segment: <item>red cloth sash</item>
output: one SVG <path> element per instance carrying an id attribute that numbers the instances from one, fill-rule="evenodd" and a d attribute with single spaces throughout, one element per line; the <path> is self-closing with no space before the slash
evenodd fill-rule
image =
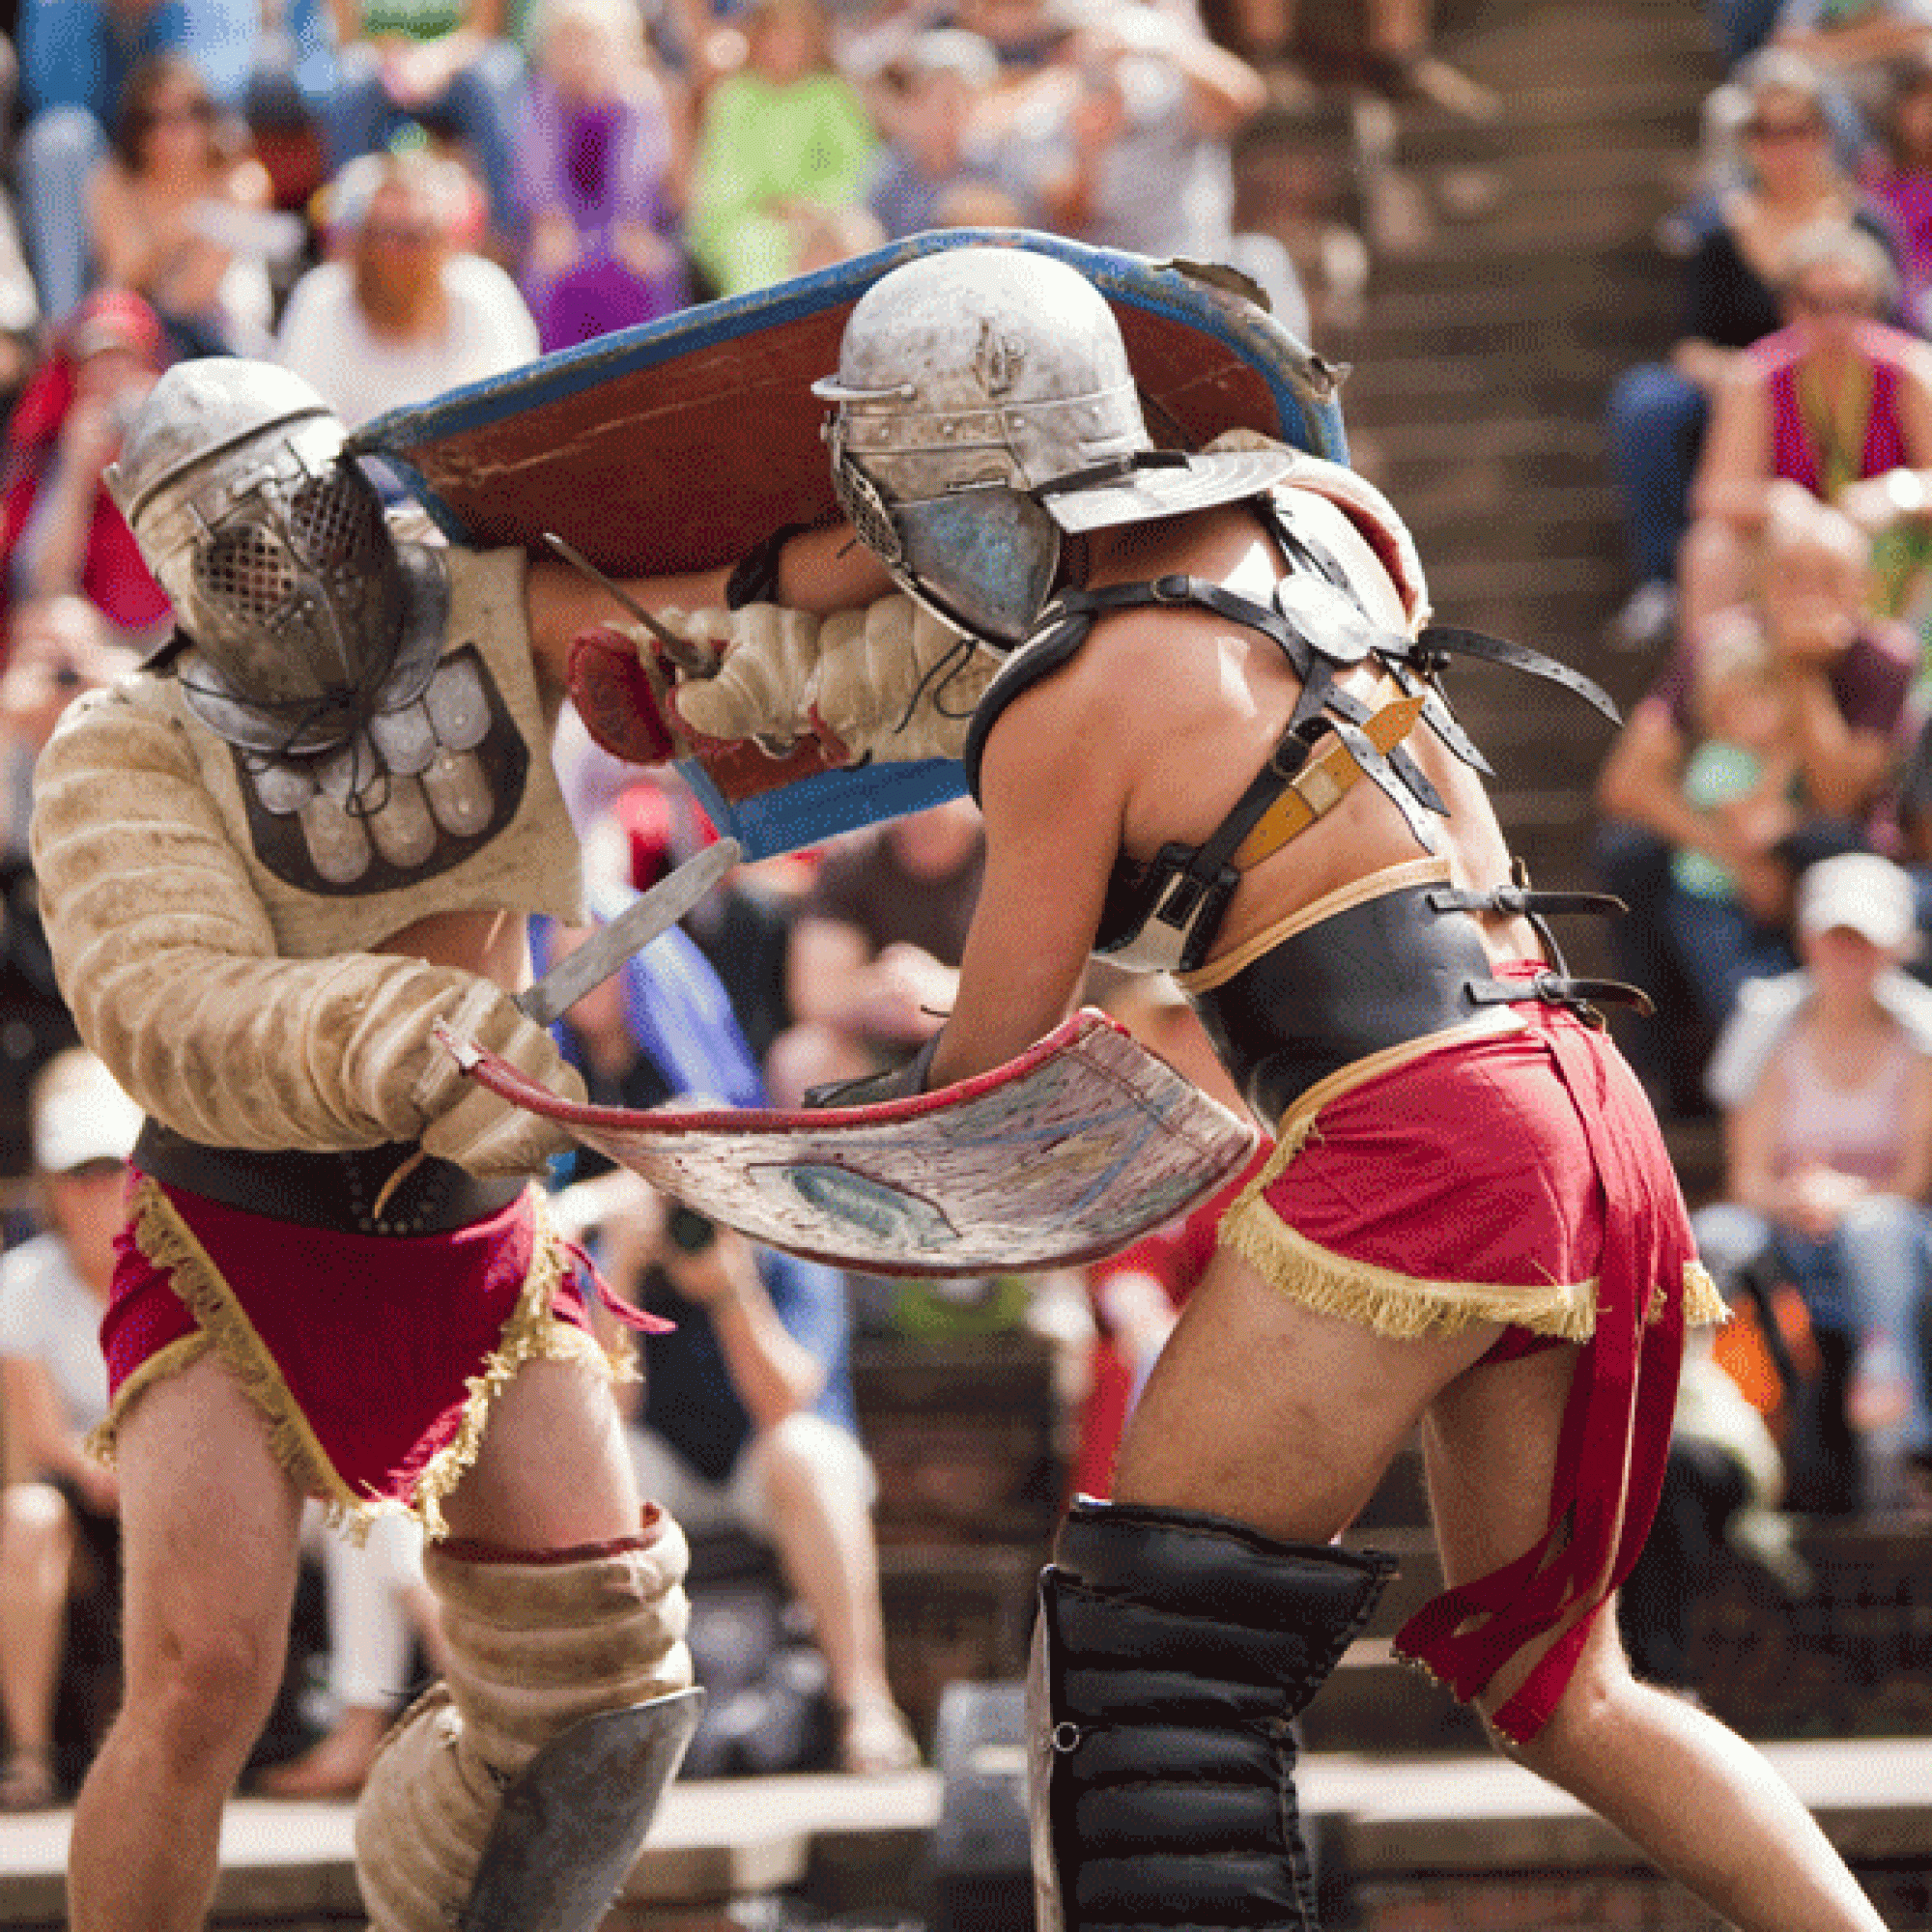
<path id="1" fill-rule="evenodd" d="M 207 1327 L 220 1352 L 277 1421 L 284 1396 L 327 1458 L 325 1500 L 408 1499 L 422 1466 L 456 1436 L 472 1395 L 470 1384 L 501 1346 L 538 1259 L 536 1200 L 527 1193 L 497 1214 L 453 1232 L 400 1238 L 306 1228 L 243 1211 L 175 1188 L 164 1196 L 219 1277 L 213 1292 L 227 1306 L 200 1323 L 188 1298 L 211 1292 L 173 1257 L 144 1251 L 138 1211 L 117 1239 L 117 1265 L 101 1334 L 113 1393 L 161 1350 Z M 549 1307 L 554 1321 L 587 1332 L 583 1279 L 588 1264 L 557 1244 L 563 1262 Z"/>
<path id="2" fill-rule="evenodd" d="M 1339 1257 L 1426 1280 L 1520 1288 L 1596 1281 L 1594 1333 L 1584 1342 L 1560 1434 L 1546 1532 L 1528 1551 L 1497 1572 L 1441 1593 L 1404 1624 L 1394 1647 L 1467 1701 L 1519 1651 L 1561 1627 L 1562 1634 L 1492 1720 L 1506 1736 L 1524 1742 L 1547 1721 L 1570 1677 L 1593 1618 L 1634 1562 L 1658 1506 L 1674 1413 L 1685 1325 L 1685 1282 L 1695 1252 L 1681 1193 L 1645 1094 L 1608 1037 L 1562 1009 L 1525 1006 L 1527 1031 L 1445 1046 L 1362 1082 L 1321 1108 L 1314 1133 L 1264 1197 L 1288 1228 Z M 1512 1328 L 1492 1357 L 1508 1358 L 1542 1339 Z"/>

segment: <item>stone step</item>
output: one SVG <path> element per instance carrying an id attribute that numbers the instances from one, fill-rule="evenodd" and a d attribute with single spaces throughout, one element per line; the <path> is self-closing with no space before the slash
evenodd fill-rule
<path id="1" fill-rule="evenodd" d="M 1343 395 L 1345 420 L 1352 441 L 1406 443 L 1410 460 L 1423 460 L 1433 452 L 1448 458 L 1465 429 L 1534 410 L 1577 424 L 1601 422 L 1609 383 L 1625 363 L 1603 351 L 1582 356 L 1572 346 L 1548 340 L 1547 331 L 1527 331 L 1540 344 L 1535 359 L 1433 356 L 1419 341 L 1406 353 L 1353 360 L 1348 336 L 1322 346 L 1322 353 L 1352 365 Z M 1374 474 L 1375 463 L 1365 460 L 1363 472 Z"/>
<path id="2" fill-rule="evenodd" d="M 1589 351 L 1610 375 L 1625 366 L 1633 330 L 1673 332 L 1681 317 L 1681 300 L 1675 277 L 1607 277 L 1601 260 L 1581 251 L 1553 260 L 1535 243 L 1484 259 L 1471 253 L 1445 262 L 1448 272 L 1434 284 L 1421 274 L 1397 286 L 1373 282 L 1363 315 L 1346 328 L 1331 328 L 1319 345 L 1324 354 L 1343 356 L 1364 379 L 1407 345 L 1427 341 L 1433 354 L 1444 359 L 1504 364 L 1528 381 L 1545 353 Z M 1375 387 L 1369 381 L 1350 381 L 1342 395 L 1346 413 L 1354 389 Z M 1605 299 L 1609 289 L 1616 291 L 1613 306 Z"/>
<path id="3" fill-rule="evenodd" d="M 1399 427 L 1374 431 L 1367 440 L 1373 445 L 1378 484 L 1408 504 L 1419 494 L 1449 485 L 1482 492 L 1484 501 L 1498 501 L 1505 493 L 1529 485 L 1601 483 L 1605 471 L 1603 431 L 1598 421 L 1567 418 L 1537 411 L 1499 411 L 1457 435 L 1452 444 Z M 1345 413 L 1350 410 L 1356 384 L 1346 381 L 1341 393 Z"/>
<path id="4" fill-rule="evenodd" d="M 1039 1571 L 1049 1555 L 1050 1536 L 1043 1533 L 1032 1542 L 1008 1546 L 882 1545 L 879 1552 L 881 1600 L 888 1638 L 888 1664 L 895 1694 L 922 1739 L 930 1742 L 945 1688 L 955 1680 L 987 1681 L 1023 1676 Z"/>
<path id="5" fill-rule="evenodd" d="M 1403 513 L 1425 559 L 1437 552 L 1480 553 L 1487 564 L 1505 566 L 1523 560 L 1540 565 L 1558 555 L 1594 557 L 1602 551 L 1604 534 L 1620 526 L 1618 496 L 1605 482 L 1591 486 L 1523 485 L 1515 491 L 1457 491 L 1439 484 L 1404 493 Z M 1429 576 L 1433 589 L 1439 582 L 1433 570 Z"/>
<path id="6" fill-rule="evenodd" d="M 1480 1750 L 1486 1742 L 1479 1719 L 1415 1667 L 1396 1662 L 1388 1636 L 1358 1638 L 1298 1721 L 1307 1747 L 1313 1751 L 1382 1754 Z"/>
<path id="7" fill-rule="evenodd" d="M 1307 185 L 1304 170 L 1292 166 L 1313 142 L 1322 151 L 1319 176 L 1340 191 L 1360 190 L 1360 171 L 1368 160 L 1389 162 L 1444 191 L 1443 209 L 1465 208 L 1472 238 L 1487 245 L 1492 220 L 1514 201 L 1588 197 L 1606 191 L 1646 194 L 1659 205 L 1646 220 L 1682 201 L 1696 176 L 1696 163 L 1686 152 L 1693 138 L 1674 116 L 1665 122 L 1636 126 L 1612 120 L 1585 126 L 1571 124 L 1520 127 L 1511 121 L 1456 144 L 1402 136 L 1387 149 L 1340 119 L 1318 132 L 1264 124 L 1240 135 L 1236 156 L 1237 180 L 1249 192 Z"/>
<path id="8" fill-rule="evenodd" d="M 1627 1841 L 1531 1773 L 1483 1748 L 1433 1754 L 1374 1755 L 1315 1749 L 1303 1753 L 1294 1781 L 1322 1854 L 1326 1921 L 1371 1932 L 1428 1932 L 1451 1926 L 1597 1932 L 1605 1925 L 1642 1926 L 1652 1932 L 1707 1932 L 1713 1921 L 1649 1869 Z M 742 1932 L 743 1925 L 880 1927 L 933 1921 L 932 1838 L 947 1796 L 941 1775 L 930 1770 L 889 1779 L 816 1776 L 674 1785 L 661 1807 L 649 1844 L 603 1932 Z M 1769 1744 L 1765 1755 L 1856 1868 L 1887 1924 L 1905 1932 L 1927 1928 L 1924 1848 L 1932 1839 L 1932 1744 L 1920 1736 L 1840 1743 Z M 352 1868 L 352 1806 L 242 1800 L 231 1805 L 222 1835 L 222 1874 L 209 1923 L 218 1932 L 349 1932 L 365 1924 Z M 67 1922 L 62 1881 L 71 1812 L 0 1817 L 0 1924 L 21 1932 L 55 1932 Z M 1019 1776 L 1009 1772 L 1010 1803 L 1019 1805 Z"/>

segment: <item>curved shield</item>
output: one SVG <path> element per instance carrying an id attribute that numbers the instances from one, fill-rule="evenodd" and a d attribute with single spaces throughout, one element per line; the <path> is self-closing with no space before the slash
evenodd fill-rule
<path id="1" fill-rule="evenodd" d="M 469 1074 L 502 1096 L 556 1122 L 577 1139 L 757 1241 L 810 1259 L 884 1275 L 963 1276 L 1079 1264 L 1113 1253 L 1191 1207 L 1230 1179 L 1254 1152 L 1256 1131 L 1145 1050 L 1106 1015 L 1086 1009 L 1004 1066 L 913 1098 L 818 1110 L 624 1110 L 575 1103 L 530 1081 L 507 1063 L 439 1032 Z"/>
<path id="2" fill-rule="evenodd" d="M 715 301 L 539 359 L 524 369 L 375 419 L 350 444 L 395 466 L 441 526 L 460 542 L 539 548 L 554 530 L 612 577 L 674 574 L 730 562 L 781 525 L 831 523 L 838 515 L 812 382 L 836 366 L 845 319 L 860 297 L 886 272 L 920 255 L 958 246 L 1022 247 L 1059 257 L 1091 278 L 1115 309 L 1155 442 L 1192 449 L 1232 429 L 1254 430 L 1333 462 L 1348 461 L 1336 389 L 1340 373 L 1289 334 L 1222 270 L 1151 260 L 1023 230 L 961 230 L 924 235 L 755 293 Z M 721 832 L 739 837 L 752 858 L 818 841 L 842 829 L 923 808 L 964 789 L 957 763 L 884 764 L 852 770 L 732 774 L 729 794 L 695 759 L 682 765 Z"/>

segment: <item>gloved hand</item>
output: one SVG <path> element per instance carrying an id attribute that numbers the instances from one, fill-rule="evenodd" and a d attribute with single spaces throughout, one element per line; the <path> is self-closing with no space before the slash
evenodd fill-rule
<path id="1" fill-rule="evenodd" d="M 811 1108 L 852 1107 L 914 1097 L 927 1091 L 930 1070 L 944 1030 L 935 1033 L 907 1063 L 897 1067 L 808 1088 L 803 1097 L 805 1105 Z"/>
<path id="2" fill-rule="evenodd" d="M 412 1097 L 426 1122 L 419 1138 L 426 1152 L 454 1163 L 478 1176 L 542 1173 L 550 1157 L 571 1143 L 559 1124 L 524 1111 L 464 1075 L 452 1056 L 440 1047 Z M 531 1080 L 577 1099 L 585 1092 L 580 1074 L 565 1062 L 550 1033 L 527 1018 L 509 996 L 490 982 L 480 980 L 442 1016 L 452 1032 L 511 1064 Z"/>

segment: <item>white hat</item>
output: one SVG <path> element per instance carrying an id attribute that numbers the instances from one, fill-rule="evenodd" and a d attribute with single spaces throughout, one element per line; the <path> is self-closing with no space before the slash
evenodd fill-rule
<path id="1" fill-rule="evenodd" d="M 32 1121 L 32 1147 L 35 1167 L 43 1174 L 67 1174 L 98 1161 L 125 1161 L 131 1152 L 143 1121 L 142 1111 L 97 1058 L 81 1049 L 71 1049 L 51 1060 L 36 1086 Z"/>
<path id="2" fill-rule="evenodd" d="M 1881 949 L 1894 952 L 1907 947 L 1915 935 L 1917 899 L 1911 875 L 1888 860 L 1875 854 L 1850 853 L 1818 862 L 1804 872 L 1798 890 L 1797 923 L 1802 932 L 1816 933 L 1835 928 L 1849 928 Z"/>

